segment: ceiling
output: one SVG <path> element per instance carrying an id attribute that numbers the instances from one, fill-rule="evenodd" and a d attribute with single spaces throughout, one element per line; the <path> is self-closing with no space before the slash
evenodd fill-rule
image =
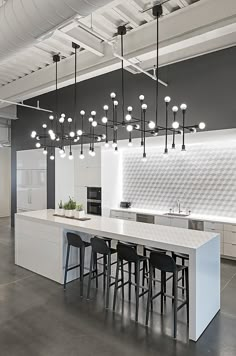
<path id="1" fill-rule="evenodd" d="M 77 76 L 80 81 L 119 68 L 120 60 L 114 57 L 114 53 L 121 53 L 116 35 L 118 26 L 126 25 L 128 32 L 125 38 L 125 57 L 146 71 L 153 67 L 156 61 L 155 52 L 155 19 L 152 15 L 152 11 L 148 10 L 155 2 L 147 0 L 115 0 L 95 12 L 90 16 L 83 18 L 78 15 L 65 25 L 58 28 L 32 46 L 28 47 L 0 62 L 0 99 L 17 100 L 23 100 L 54 89 L 55 71 L 52 59 L 52 55 L 59 53 L 61 58 L 59 73 L 59 82 L 61 87 L 72 83 L 74 66 L 73 61 L 73 51 L 71 45 L 72 41 L 80 44 L 82 49 L 79 55 Z M 236 5 L 234 0 L 227 0 L 223 2 L 219 0 L 170 0 L 163 3 L 163 15 L 160 25 L 160 64 L 164 65 L 231 46 L 236 44 Z M 139 71 L 126 63 L 126 68 L 134 73 Z M 6 1 L 0 0 L 0 7 Z"/>

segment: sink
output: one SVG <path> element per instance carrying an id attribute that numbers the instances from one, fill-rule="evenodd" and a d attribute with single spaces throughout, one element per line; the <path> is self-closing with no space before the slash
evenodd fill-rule
<path id="1" fill-rule="evenodd" d="M 169 216 L 184 217 L 186 217 L 190 215 L 190 214 L 179 213 L 169 212 L 170 213 L 166 213 L 162 215 Z"/>

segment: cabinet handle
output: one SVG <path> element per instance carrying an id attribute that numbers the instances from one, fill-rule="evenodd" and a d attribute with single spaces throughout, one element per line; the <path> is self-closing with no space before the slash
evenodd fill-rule
<path id="1" fill-rule="evenodd" d="M 236 243 L 232 243 L 233 246 L 236 246 Z"/>

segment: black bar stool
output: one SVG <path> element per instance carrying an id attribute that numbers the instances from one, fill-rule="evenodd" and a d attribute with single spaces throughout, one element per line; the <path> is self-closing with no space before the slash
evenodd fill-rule
<path id="1" fill-rule="evenodd" d="M 181 263 L 183 267 L 184 266 L 187 264 L 184 262 L 189 261 L 189 255 L 181 253 L 172 252 L 172 256 L 176 263 L 177 263 L 177 258 L 181 259 Z M 182 295 L 184 295 L 185 286 L 184 285 L 184 271 L 183 269 L 181 277 L 179 277 L 178 281 L 182 280 L 182 287 L 178 287 L 182 289 Z"/>
<path id="2" fill-rule="evenodd" d="M 90 246 L 90 243 L 82 240 L 80 236 L 77 234 L 69 232 L 68 231 L 66 235 L 67 237 L 67 242 L 68 242 L 66 258 L 65 270 L 64 279 L 64 290 L 66 289 L 67 277 L 67 272 L 76 268 L 80 267 L 80 280 L 81 284 L 80 291 L 80 296 L 83 297 L 83 290 L 84 270 L 84 269 L 85 248 Z M 74 266 L 68 268 L 69 261 L 70 251 L 71 246 L 79 249 L 80 257 L 80 263 Z"/>
<path id="3" fill-rule="evenodd" d="M 150 254 L 152 252 L 167 253 L 167 251 L 162 249 L 156 248 L 145 246 L 143 246 L 143 254 L 146 258 L 148 256 L 148 252 Z M 145 283 L 145 279 L 148 280 L 148 261 L 147 259 L 144 263 L 143 272 L 143 286 Z M 154 280 L 155 278 L 155 270 L 153 271 L 154 275 Z M 154 286 L 155 284 L 155 279 L 154 281 Z"/>
<path id="4" fill-rule="evenodd" d="M 91 237 L 91 256 L 90 265 L 89 278 L 87 294 L 87 299 L 91 298 L 90 297 L 90 295 L 91 283 L 92 279 L 96 278 L 96 288 L 99 275 L 100 276 L 105 276 L 107 281 L 106 282 L 106 300 L 105 304 L 107 309 L 109 306 L 109 294 L 111 283 L 110 284 L 111 276 L 111 268 L 112 264 L 111 259 L 112 254 L 116 253 L 116 250 L 112 248 L 109 246 L 109 242 L 105 239 L 97 237 L 93 237 L 92 239 Z M 94 259 L 98 260 L 97 256 L 98 254 L 102 255 L 102 258 L 107 258 L 103 261 L 105 261 L 105 265 L 103 271 L 104 272 L 98 273 L 98 269 L 96 263 L 94 263 Z"/>
<path id="5" fill-rule="evenodd" d="M 164 296 L 171 298 L 174 302 L 173 301 L 174 311 L 174 338 L 176 338 L 177 332 L 177 311 L 181 309 L 185 304 L 187 307 L 187 324 L 189 321 L 189 288 L 188 267 L 186 266 L 177 265 L 172 257 L 162 253 L 155 252 L 151 252 L 150 257 L 150 264 L 148 296 L 147 302 L 146 319 L 146 325 L 148 325 L 149 319 L 150 303 L 152 307 L 152 302 L 155 297 L 161 296 L 161 313 L 163 313 L 163 306 Z M 186 287 L 186 300 L 178 300 L 178 273 L 184 271 L 185 275 Z M 161 271 L 161 291 L 153 296 L 153 272 L 155 268 Z M 165 273 L 173 273 L 173 295 L 167 295 L 164 289 L 165 279 Z M 181 301 L 181 303 L 178 307 L 178 301 Z"/>
<path id="6" fill-rule="evenodd" d="M 128 284 L 129 286 L 129 301 L 130 299 L 130 289 L 131 285 L 135 286 L 136 305 L 135 320 L 137 323 L 138 321 L 139 301 L 139 297 L 143 296 L 147 291 L 147 290 L 139 294 L 140 284 L 140 277 L 141 263 L 147 260 L 147 257 L 138 255 L 135 247 L 124 244 L 119 242 L 117 245 L 117 262 L 115 282 L 115 286 L 113 304 L 113 311 L 115 311 L 117 294 L 118 288 L 122 287 L 122 298 L 124 298 L 124 286 Z M 135 283 L 132 282 L 131 277 L 131 267 L 129 267 L 129 277 L 127 282 L 124 281 L 124 261 L 129 263 L 130 265 L 134 264 L 135 268 Z M 121 285 L 118 286 L 119 278 L 119 271 L 121 268 Z M 143 286 L 140 287 L 143 288 Z"/>

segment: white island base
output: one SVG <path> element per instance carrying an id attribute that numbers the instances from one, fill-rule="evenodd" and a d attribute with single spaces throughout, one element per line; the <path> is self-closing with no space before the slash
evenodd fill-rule
<path id="1" fill-rule="evenodd" d="M 217 234 L 149 224 L 127 221 L 104 217 L 91 216 L 91 220 L 85 221 L 72 220 L 53 216 L 54 210 L 39 211 L 15 214 L 15 264 L 37 273 L 63 285 L 66 248 L 66 242 L 65 231 L 71 230 L 85 234 L 86 238 L 90 235 L 99 235 L 117 240 L 133 242 L 139 245 L 161 248 L 171 251 L 189 254 L 189 339 L 197 341 L 211 321 L 220 309 L 220 236 Z M 68 275 L 68 281 L 79 277 L 78 271 L 72 270 Z M 75 250 L 71 262 L 78 262 L 78 256 Z"/>

